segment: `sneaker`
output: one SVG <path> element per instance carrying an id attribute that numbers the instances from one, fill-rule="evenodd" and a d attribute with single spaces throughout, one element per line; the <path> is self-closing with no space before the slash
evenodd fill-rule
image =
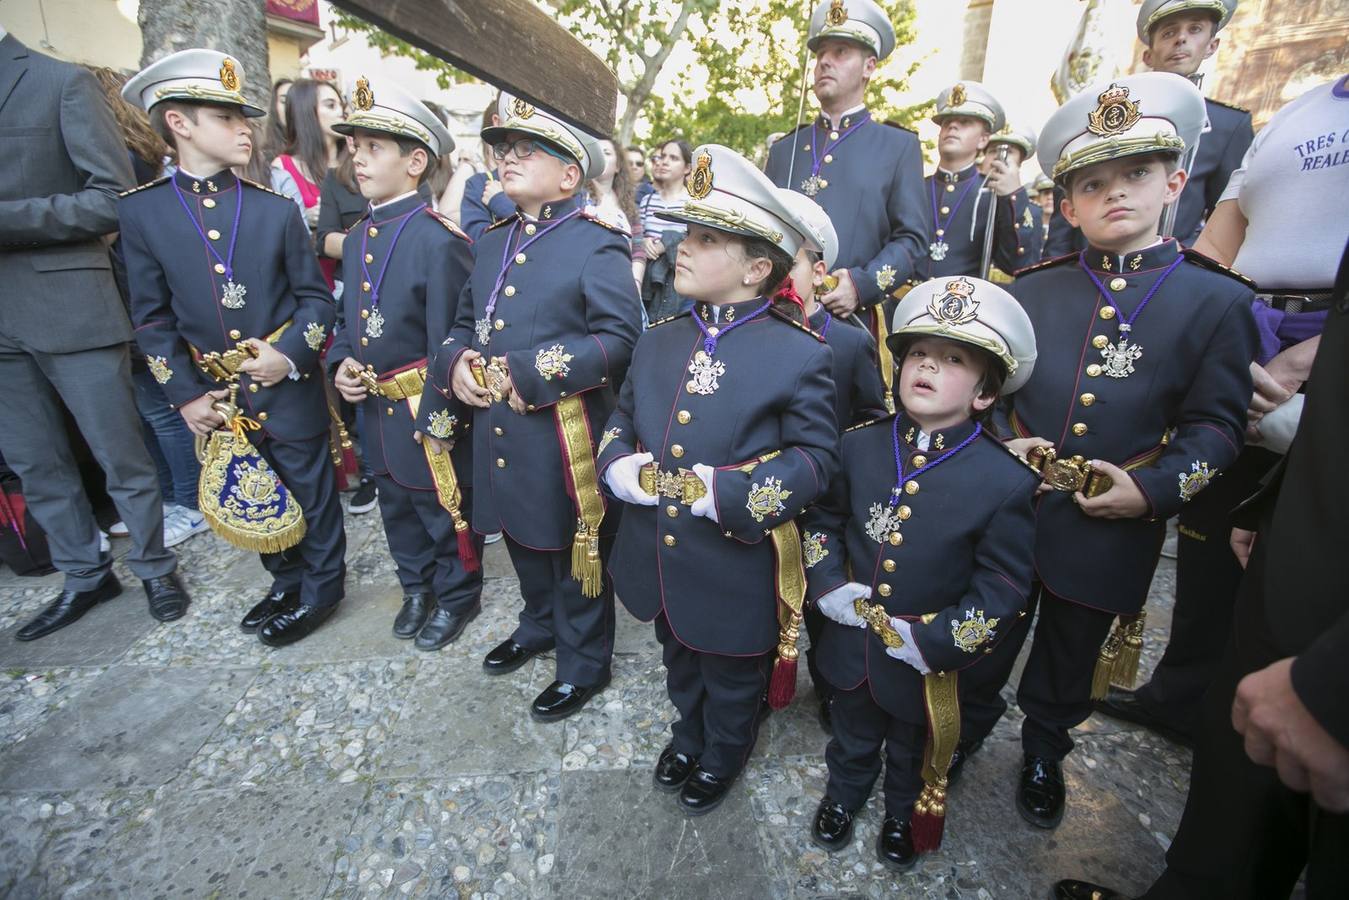
<path id="1" fill-rule="evenodd" d="M 198 511 L 179 506 L 174 509 L 165 519 L 164 538 L 164 544 L 167 549 L 178 545 L 209 528 L 202 513 Z"/>
<path id="2" fill-rule="evenodd" d="M 120 520 L 112 525 L 107 531 L 107 536 L 120 538 L 129 536 L 129 528 L 124 521 Z M 174 504 L 164 503 L 162 507 L 163 514 L 166 520 L 172 514 L 174 510 L 182 508 Z"/>
<path id="3" fill-rule="evenodd" d="M 483 542 L 488 545 L 499 542 L 503 536 L 502 532 L 498 531 L 486 535 Z"/>
<path id="4" fill-rule="evenodd" d="M 364 514 L 374 509 L 377 504 L 378 495 L 375 483 L 371 479 L 362 478 L 358 488 L 352 497 L 349 506 L 349 511 L 354 514 Z"/>
<path id="5" fill-rule="evenodd" d="M 100 549 L 101 553 L 108 553 L 111 549 L 111 545 L 108 534 L 100 529 Z"/>

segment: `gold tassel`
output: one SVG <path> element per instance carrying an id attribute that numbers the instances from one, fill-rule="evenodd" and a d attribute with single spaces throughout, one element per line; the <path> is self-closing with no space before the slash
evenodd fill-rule
<path id="1" fill-rule="evenodd" d="M 598 527 L 592 530 L 578 519 L 577 529 L 572 548 L 571 561 L 573 578 L 581 583 L 583 596 L 592 598 L 600 596 L 602 585 L 602 573 L 599 549 L 599 538 Z"/>
<path id="2" fill-rule="evenodd" d="M 1121 620 L 1122 642 L 1118 657 L 1115 661 L 1110 683 L 1118 687 L 1132 690 L 1136 683 L 1140 662 L 1146 614 L 1141 612 L 1126 624 Z"/>
<path id="3" fill-rule="evenodd" d="M 1093 675 L 1090 695 L 1092 700 L 1102 700 L 1107 697 L 1116 662 L 1120 654 L 1123 642 L 1122 625 L 1116 625 L 1100 649 L 1096 666 Z"/>

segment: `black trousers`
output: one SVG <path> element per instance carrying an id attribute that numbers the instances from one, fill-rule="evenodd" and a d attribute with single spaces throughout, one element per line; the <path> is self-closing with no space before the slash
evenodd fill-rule
<path id="1" fill-rule="evenodd" d="M 1136 699 L 1145 710 L 1174 729 L 1193 736 L 1202 713 L 1202 700 L 1223 656 L 1230 633 L 1235 600 L 1243 572 L 1230 548 L 1231 511 L 1257 489 L 1261 478 L 1275 463 L 1279 456 L 1257 447 L 1246 447 L 1233 465 L 1184 507 L 1180 512 L 1175 602 L 1168 645 L 1149 682 L 1136 690 Z"/>
<path id="2" fill-rule="evenodd" d="M 554 551 L 535 550 L 518 543 L 507 535 L 504 539 L 519 581 L 524 605 L 512 639 L 522 646 L 538 650 L 557 649 L 556 679 L 580 686 L 596 686 L 609 678 L 614 639 L 615 619 L 612 585 L 606 575 L 600 596 L 592 598 L 582 595 L 580 582 L 572 578 L 570 549 Z M 614 539 L 601 538 L 600 550 L 603 570 L 607 571 L 607 561 Z"/>
<path id="3" fill-rule="evenodd" d="M 814 603 L 806 605 L 803 613 L 805 626 L 809 640 L 806 656 L 808 671 L 817 697 L 822 700 L 832 697 L 834 689 L 820 672 L 817 659 L 817 648 L 826 618 L 818 609 Z"/>
<path id="4" fill-rule="evenodd" d="M 730 656 L 700 652 L 679 642 L 662 611 L 654 621 L 656 635 L 662 646 L 663 661 L 667 671 L 667 691 L 680 716 L 672 726 L 673 744 L 676 751 L 698 757 L 701 767 L 716 777 L 727 779 L 735 778 L 744 767 L 757 739 L 760 706 L 766 693 L 773 660 L 772 652 L 753 656 Z"/>
<path id="5" fill-rule="evenodd" d="M 911 817 L 913 805 L 922 789 L 922 769 L 927 730 L 926 724 L 916 725 L 893 717 L 876 703 L 866 682 L 849 691 L 834 689 L 832 709 L 833 736 L 825 750 L 829 776 L 825 794 L 854 812 L 864 806 L 881 771 L 883 749 L 885 768 L 884 792 L 886 817 L 905 822 Z"/>
<path id="6" fill-rule="evenodd" d="M 422 593 L 432 594 L 440 608 L 452 613 L 464 613 L 480 600 L 483 582 L 483 569 L 468 573 L 459 557 L 457 537 L 451 516 L 439 503 L 435 491 L 409 489 L 399 484 L 387 474 L 375 474 L 380 509 L 387 541 L 405 594 Z M 470 529 L 469 533 L 481 560 L 483 538 Z M 465 490 L 463 510 L 471 509 L 470 493 Z"/>
<path id="7" fill-rule="evenodd" d="M 1007 708 L 999 692 L 1007 681 L 1035 617 L 1033 643 L 1017 689 L 1017 702 L 1026 717 L 1022 730 L 1023 752 L 1056 760 L 1066 757 L 1074 745 L 1068 731 L 1090 717 L 1092 706 L 1090 698 L 1091 683 L 1099 651 L 1115 619 L 1112 614 L 1067 601 L 1049 592 L 1038 583 L 1033 587 L 1026 612 L 990 655 L 962 675 L 960 691 L 962 711 L 962 735 L 965 742 L 984 739 Z"/>
<path id="8" fill-rule="evenodd" d="M 1273 768 L 1257 765 L 1246 756 L 1243 739 L 1231 725 L 1231 707 L 1240 678 L 1272 663 L 1284 656 L 1267 642 L 1262 543 L 1257 541 L 1248 574 L 1239 590 L 1232 633 L 1214 679 L 1204 699 L 1186 807 L 1167 857 L 1167 868 L 1145 896 L 1149 898 L 1211 898 L 1263 900 L 1288 897 L 1305 866 L 1309 900 L 1345 896 L 1349 873 L 1349 815 L 1332 815 L 1316 808 L 1307 795 L 1296 793 L 1283 786 Z"/>
<path id="9" fill-rule="evenodd" d="M 262 564 L 273 577 L 272 591 L 299 592 L 302 605 L 319 608 L 336 605 L 344 595 L 346 539 L 334 471 L 329 452 L 327 432 L 302 441 L 279 442 L 271 439 L 255 440 L 255 446 L 276 472 L 303 510 L 306 527 L 305 536 L 298 545 L 280 553 L 261 553 Z"/>

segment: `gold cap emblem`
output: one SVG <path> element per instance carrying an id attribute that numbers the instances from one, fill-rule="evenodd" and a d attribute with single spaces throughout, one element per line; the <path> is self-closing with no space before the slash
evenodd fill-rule
<path id="1" fill-rule="evenodd" d="M 229 58 L 225 58 L 222 63 L 219 72 L 219 79 L 223 88 L 228 91 L 238 91 L 240 84 L 238 74 L 233 60 Z"/>
<path id="2" fill-rule="evenodd" d="M 950 325 L 964 325 L 976 319 L 979 302 L 972 297 L 976 287 L 963 276 L 946 283 L 944 293 L 933 297 L 927 308 L 930 315 L 939 322 Z"/>
<path id="3" fill-rule="evenodd" d="M 535 112 L 535 108 L 525 100 L 519 97 L 514 97 L 511 102 L 511 114 L 515 117 L 522 119 L 527 119 L 533 116 Z"/>
<path id="4" fill-rule="evenodd" d="M 692 198 L 700 200 L 706 197 L 711 191 L 713 187 L 713 175 L 711 169 L 711 158 L 709 153 L 703 153 L 698 158 L 695 168 L 688 178 L 687 189 Z"/>
<path id="5" fill-rule="evenodd" d="M 958 107 L 964 105 L 967 98 L 965 86 L 961 83 L 958 83 L 952 87 L 949 97 L 949 107 Z"/>
<path id="6" fill-rule="evenodd" d="M 848 13 L 846 8 L 843 4 L 843 0 L 832 0 L 830 8 L 826 16 L 826 24 L 831 27 L 837 27 L 843 25 L 848 19 Z"/>
<path id="7" fill-rule="evenodd" d="M 1093 134 L 1104 137 L 1115 136 L 1127 131 L 1135 125 L 1141 117 L 1138 103 L 1129 100 L 1129 87 L 1112 83 L 1107 90 L 1098 96 L 1098 107 L 1088 115 L 1088 130 Z"/>
<path id="8" fill-rule="evenodd" d="M 357 80 L 354 93 L 353 100 L 358 110 L 365 111 L 371 109 L 374 103 L 374 95 L 367 79 L 363 77 Z"/>

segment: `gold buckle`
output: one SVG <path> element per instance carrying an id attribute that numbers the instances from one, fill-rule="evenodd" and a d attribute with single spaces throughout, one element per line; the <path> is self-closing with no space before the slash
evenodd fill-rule
<path id="1" fill-rule="evenodd" d="M 681 468 L 676 472 L 662 472 L 653 461 L 640 467 L 638 478 L 641 489 L 648 495 L 677 499 L 684 505 L 690 505 L 707 495 L 706 487 L 700 478 L 690 470 Z"/>
<path id="2" fill-rule="evenodd" d="M 1053 447 L 1035 447 L 1028 453 L 1027 458 L 1033 468 L 1041 473 L 1046 484 L 1055 490 L 1069 493 L 1081 491 L 1088 497 L 1095 497 L 1108 491 L 1113 485 L 1112 478 L 1095 470 L 1083 456 L 1077 455 L 1061 460 Z"/>
<path id="3" fill-rule="evenodd" d="M 870 628 L 882 641 L 887 647 L 898 648 L 905 646 L 903 640 L 890 623 L 889 615 L 881 604 L 871 604 L 861 597 L 854 600 L 854 612 L 866 622 Z"/>
<path id="4" fill-rule="evenodd" d="M 199 368 L 206 374 L 220 381 L 228 381 L 237 376 L 241 364 L 248 360 L 257 358 L 257 352 L 248 344 L 239 342 L 234 349 L 228 350 L 223 353 L 213 351 L 201 355 L 198 361 Z"/>

